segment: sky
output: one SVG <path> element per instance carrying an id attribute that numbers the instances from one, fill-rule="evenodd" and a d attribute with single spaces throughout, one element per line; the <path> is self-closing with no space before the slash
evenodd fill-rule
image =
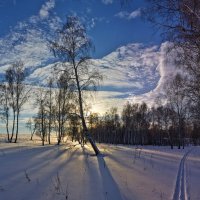
<path id="1" fill-rule="evenodd" d="M 164 84 L 168 78 L 173 76 L 175 70 L 172 57 L 174 57 L 173 53 L 166 55 L 166 50 L 169 44 L 163 41 L 158 31 L 154 29 L 152 25 L 144 20 L 141 15 L 141 11 L 145 6 L 145 0 L 129 0 L 127 5 L 122 6 L 119 0 L 0 0 L 0 79 L 3 79 L 5 71 L 15 60 L 23 60 L 28 73 L 26 82 L 35 86 L 41 85 L 45 85 L 45 81 L 51 73 L 51 66 L 56 61 L 54 55 L 49 50 L 46 39 L 51 39 L 52 37 L 65 20 L 67 15 L 77 15 L 85 25 L 87 29 L 87 33 L 94 43 L 95 49 L 92 55 L 93 61 L 93 65 L 97 67 L 103 75 L 104 79 L 99 88 L 99 91 L 90 103 L 92 107 L 93 112 L 105 113 L 110 107 L 114 106 L 118 107 L 120 113 L 123 106 L 127 101 L 139 103 L 145 101 L 151 106 L 157 97 L 163 93 Z M 29 102 L 23 111 L 22 116 L 24 122 L 32 115 L 32 109 Z"/>
<path id="2" fill-rule="evenodd" d="M 47 1 L 43 0 L 0 0 L 0 38 L 4 37 L 10 33 L 20 23 L 30 23 L 30 19 L 34 17 L 39 17 L 38 22 L 41 28 L 42 24 L 43 23 L 51 18 L 60 17 L 58 18 L 64 22 L 66 15 L 75 14 L 80 17 L 87 28 L 88 34 L 92 39 L 95 46 L 95 52 L 92 57 L 100 58 L 111 52 L 120 46 L 130 43 L 136 42 L 139 43 L 152 44 L 159 43 L 160 39 L 158 34 L 155 34 L 155 30 L 153 30 L 151 25 L 145 22 L 141 17 L 141 10 L 145 5 L 145 1 L 141 0 L 131 0 L 127 5 L 121 6 L 119 0 L 51 0 Z"/>

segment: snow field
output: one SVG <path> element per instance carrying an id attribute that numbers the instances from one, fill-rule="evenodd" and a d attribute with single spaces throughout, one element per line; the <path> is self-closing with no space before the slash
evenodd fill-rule
<path id="1" fill-rule="evenodd" d="M 172 199 L 175 191 L 177 175 L 181 160 L 191 147 L 186 147 L 185 151 L 176 149 L 172 150 L 168 147 L 158 147 L 146 146 L 142 147 L 117 145 L 112 145 L 98 144 L 103 156 L 98 157 L 94 156 L 91 147 L 86 145 L 84 148 L 77 144 L 69 142 L 60 146 L 52 145 L 41 146 L 40 141 L 36 140 L 33 142 L 23 138 L 16 144 L 11 144 L 1 141 L 0 146 L 0 200 L 60 200 L 64 199 L 73 200 L 77 200 L 81 199 L 86 200 L 141 200 Z M 200 161 L 199 157 L 200 151 L 200 147 L 194 147 L 192 151 L 185 160 L 186 181 L 186 188 L 188 199 L 197 200 L 200 195 L 198 184 Z"/>

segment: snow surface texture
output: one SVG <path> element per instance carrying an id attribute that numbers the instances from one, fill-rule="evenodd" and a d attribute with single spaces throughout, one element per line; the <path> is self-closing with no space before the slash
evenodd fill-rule
<path id="1" fill-rule="evenodd" d="M 60 200 L 64 199 L 73 200 L 134 200 L 187 199 L 198 200 L 200 196 L 199 185 L 200 147 L 195 147 L 190 151 L 191 147 L 186 147 L 185 151 L 176 149 L 172 150 L 168 147 L 157 147 L 147 146 L 143 147 L 115 145 L 98 145 L 104 156 L 97 157 L 93 156 L 93 152 L 89 146 L 82 148 L 77 144 L 69 142 L 61 146 L 51 145 L 41 146 L 39 140 L 30 141 L 21 134 L 19 143 L 13 144 L 2 142 L 0 144 L 0 199 L 5 200 Z M 181 179 L 180 168 L 182 171 L 184 167 L 184 171 L 185 197 L 179 197 L 175 198 L 174 191 L 179 191 L 182 187 L 177 186 L 177 180 Z"/>

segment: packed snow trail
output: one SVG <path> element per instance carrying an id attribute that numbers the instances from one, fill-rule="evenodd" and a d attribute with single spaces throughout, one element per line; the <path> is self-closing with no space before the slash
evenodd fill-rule
<path id="1" fill-rule="evenodd" d="M 188 200 L 187 190 L 186 181 L 186 176 L 185 165 L 185 161 L 188 155 L 192 150 L 191 148 L 190 150 L 186 152 L 180 162 L 180 163 L 177 176 L 176 182 L 175 189 L 173 197 L 173 200 Z"/>

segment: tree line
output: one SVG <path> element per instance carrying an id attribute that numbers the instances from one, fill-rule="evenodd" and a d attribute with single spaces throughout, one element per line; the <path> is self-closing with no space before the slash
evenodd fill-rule
<path id="1" fill-rule="evenodd" d="M 117 108 L 112 108 L 101 117 L 96 114 L 92 114 L 89 118 L 88 122 L 92 133 L 96 141 L 105 143 L 120 144 L 143 145 L 170 145 L 172 149 L 175 145 L 179 148 L 184 147 L 189 144 L 200 145 L 200 127 L 199 123 L 200 119 L 196 115 L 195 104 L 191 99 L 187 92 L 187 87 L 186 80 L 179 74 L 177 74 L 174 79 L 167 84 L 165 90 L 164 103 L 160 98 L 156 99 L 152 107 L 148 107 L 148 104 L 144 103 L 140 104 L 127 102 L 123 107 L 124 108 L 120 116 L 117 112 Z"/>
<path id="2" fill-rule="evenodd" d="M 175 145 L 179 148 L 184 148 L 185 145 L 192 144 L 196 145 L 200 143 L 199 119 L 196 116 L 196 112 L 194 109 L 194 104 L 187 92 L 186 78 L 179 74 L 177 74 L 173 80 L 169 80 L 165 87 L 164 92 L 165 94 L 163 98 L 157 98 L 151 107 L 146 103 L 132 103 L 128 102 L 124 105 L 121 113 L 118 113 L 118 109 L 114 107 L 112 108 L 103 115 L 96 113 L 91 113 L 85 117 L 85 122 L 92 137 L 96 142 L 103 143 L 118 144 L 141 145 L 170 145 L 172 149 Z M 38 95 L 39 108 L 38 113 L 32 121 L 27 122 L 27 127 L 34 133 L 40 136 L 44 145 L 44 141 L 50 142 L 51 133 L 56 133 L 57 137 L 57 144 L 59 144 L 66 136 L 73 141 L 78 141 L 82 146 L 87 142 L 87 138 L 85 137 L 81 119 L 78 114 L 78 108 L 74 100 L 73 86 L 68 85 L 64 82 L 68 79 L 63 75 L 57 81 L 58 85 L 56 90 L 51 89 L 52 81 L 49 81 L 49 87 Z M 58 87 L 62 84 L 66 84 L 65 87 Z M 85 109 L 83 113 L 87 113 Z"/>

